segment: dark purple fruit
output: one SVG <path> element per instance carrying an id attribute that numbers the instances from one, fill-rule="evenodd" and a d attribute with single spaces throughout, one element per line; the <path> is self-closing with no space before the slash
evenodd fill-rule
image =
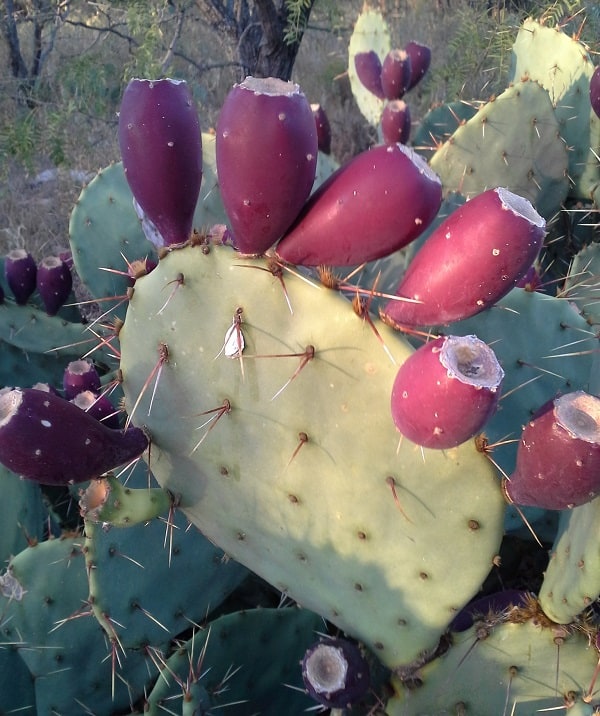
<path id="1" fill-rule="evenodd" d="M 365 52 L 357 53 L 354 58 L 355 69 L 359 80 L 364 87 L 380 99 L 385 99 L 381 81 L 382 65 L 380 58 L 374 50 Z"/>
<path id="2" fill-rule="evenodd" d="M 50 256 L 41 260 L 37 268 L 36 285 L 47 314 L 51 316 L 55 316 L 70 296 L 72 288 L 72 274 L 69 265 L 58 256 Z"/>
<path id="3" fill-rule="evenodd" d="M 100 390 L 101 384 L 100 375 L 92 362 L 87 360 L 77 360 L 69 363 L 66 368 L 63 374 L 63 388 L 66 399 L 71 400 L 79 393 L 85 391 L 91 391 L 96 392 Z"/>
<path id="4" fill-rule="evenodd" d="M 331 154 L 331 141 L 332 137 L 331 132 L 331 127 L 326 113 L 321 104 L 310 104 L 315 121 L 318 144 L 318 150 L 326 154 Z"/>
<path id="5" fill-rule="evenodd" d="M 396 143 L 407 144 L 410 136 L 411 126 L 411 114 L 408 106 L 402 99 L 388 101 L 383 110 L 381 120 L 381 129 L 384 142 L 388 144 Z"/>
<path id="6" fill-rule="evenodd" d="M 592 108 L 596 115 L 600 118 L 600 66 L 597 66 L 592 75 L 590 82 L 589 95 Z"/>
<path id="7" fill-rule="evenodd" d="M 202 180 L 202 156 L 201 133 L 196 109 L 188 85 L 182 80 L 165 79 L 161 80 L 132 79 L 125 89 L 119 115 L 119 141 L 126 179 L 137 202 L 147 218 L 156 228 L 164 245 L 182 243 L 190 238 L 195 210 Z"/>
<path id="8" fill-rule="evenodd" d="M 353 643 L 345 639 L 333 638 L 316 643 L 307 650 L 302 662 L 302 674 L 304 683 L 309 695 L 321 705 L 332 708 L 348 708 L 364 696 L 370 685 L 370 672 L 368 664 L 358 647 Z"/>
<path id="9" fill-rule="evenodd" d="M 37 265 L 32 255 L 23 249 L 14 249 L 8 253 L 5 259 L 5 278 L 17 304 L 21 305 L 25 305 L 35 290 L 36 286 Z"/>
<path id="10" fill-rule="evenodd" d="M 427 46 L 411 40 L 404 48 L 410 58 L 411 75 L 407 90 L 409 90 L 419 83 L 430 67 L 431 59 L 431 49 Z"/>
<path id="11" fill-rule="evenodd" d="M 132 427 L 124 431 L 110 429 L 67 400 L 51 393 L 35 389 L 12 389 L 0 393 L 0 462 L 8 469 L 25 478 L 42 484 L 63 485 L 85 481 L 99 476 L 109 470 L 138 458 L 148 448 L 148 438 L 140 428 Z"/>
<path id="12" fill-rule="evenodd" d="M 408 89 L 410 84 L 412 71 L 410 56 L 406 50 L 398 49 L 392 49 L 386 56 L 382 64 L 381 77 L 381 84 L 385 97 L 389 100 L 400 100 Z"/>
<path id="13" fill-rule="evenodd" d="M 458 445 L 478 434 L 496 409 L 500 395 L 500 389 L 504 374 L 492 349 L 476 337 L 472 336 L 442 336 L 420 347 L 401 365 L 394 382 L 391 398 L 391 412 L 396 427 L 407 438 L 420 446 L 437 449 L 447 449 Z"/>

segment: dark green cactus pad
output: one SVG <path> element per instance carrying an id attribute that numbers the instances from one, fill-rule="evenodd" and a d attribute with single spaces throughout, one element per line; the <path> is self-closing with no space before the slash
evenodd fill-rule
<path id="1" fill-rule="evenodd" d="M 600 277 L 600 244 L 593 242 L 577 253 L 570 265 L 568 274 L 561 292 L 565 299 L 574 303 L 586 319 L 591 327 L 597 327 L 600 323 L 600 304 L 599 299 Z"/>
<path id="2" fill-rule="evenodd" d="M 30 481 L 22 480 L 3 466 L 0 466 L 0 481 L 2 492 L 2 500 L 0 504 L 0 551 L 1 559 L 5 562 L 13 556 L 17 554 L 27 547 L 29 543 L 41 540 L 44 534 L 44 523 L 48 515 L 39 485 Z"/>
<path id="3" fill-rule="evenodd" d="M 540 214 L 548 219 L 556 212 L 567 195 L 569 185 L 567 173 L 567 150 L 561 137 L 553 106 L 547 91 L 534 81 L 517 83 L 481 107 L 475 115 L 457 129 L 447 142 L 442 145 L 431 158 L 430 165 L 439 175 L 446 191 L 458 191 L 469 198 L 490 188 L 504 187 L 530 200 Z"/>
<path id="4" fill-rule="evenodd" d="M 384 105 L 384 101 L 364 87 L 357 75 L 354 58 L 357 54 L 374 51 L 382 62 L 391 48 L 390 31 L 387 23 L 380 12 L 373 9 L 365 8 L 358 18 L 349 42 L 348 53 L 349 57 L 348 74 L 353 95 L 360 111 L 368 122 L 373 126 L 377 126 L 380 120 Z"/>
<path id="5" fill-rule="evenodd" d="M 600 121 L 591 108 L 589 96 L 589 87 L 594 68 L 593 62 L 584 44 L 563 32 L 559 27 L 546 27 L 530 18 L 521 26 L 512 50 L 511 81 L 516 82 L 528 78 L 537 82 L 548 91 L 558 123 L 560 134 L 568 148 L 568 171 L 571 184 L 570 195 L 590 200 L 593 188 L 600 182 L 600 163 L 595 152 L 600 143 Z"/>
<path id="6" fill-rule="evenodd" d="M 561 512 L 557 535 L 552 548 L 539 597 L 541 606 L 548 617 L 559 623 L 569 623 L 594 603 L 600 594 L 600 552 L 598 548 L 600 541 L 600 500 L 596 499 L 588 503 L 572 509 Z"/>
<path id="7" fill-rule="evenodd" d="M 412 139 L 412 147 L 429 161 L 439 146 L 449 139 L 458 128 L 476 114 L 478 108 L 474 104 L 462 101 L 455 101 L 432 107 L 426 114 L 416 130 Z"/>
<path id="8" fill-rule="evenodd" d="M 398 682 L 399 695 L 388 702 L 385 712 L 391 716 L 450 716 L 457 714 L 468 716 L 535 716 L 544 711 L 562 711 L 569 703 L 569 712 L 589 716 L 596 712 L 592 703 L 584 703 L 583 698 L 591 684 L 599 653 L 589 642 L 587 635 L 574 630 L 542 628 L 533 620 L 522 623 L 493 624 L 491 619 L 489 624 L 477 623 L 469 630 L 452 636 L 453 643 L 448 652 L 412 675 L 407 687 Z"/>
<path id="9" fill-rule="evenodd" d="M 217 713 L 219 709 L 232 716 L 244 716 L 261 713 L 265 716 L 278 716 L 282 714 L 300 714 L 314 706 L 314 702 L 304 691 L 301 674 L 300 663 L 307 648 L 318 639 L 318 632 L 323 630 L 322 620 L 312 612 L 295 608 L 264 609 L 228 614 L 208 623 L 206 627 L 178 649 L 168 661 L 165 669 L 148 698 L 145 712 L 152 716 L 161 716 L 167 707 L 174 713 L 184 713 L 182 688 L 179 682 L 195 681 L 198 688 L 196 713 Z"/>
<path id="10" fill-rule="evenodd" d="M 226 556 L 189 524 L 182 513 L 177 512 L 152 521 L 121 528 L 106 529 L 107 525 L 95 524 L 86 520 L 86 561 L 88 568 L 90 594 L 94 613 L 109 635 L 116 633 L 120 644 L 125 648 L 138 648 L 145 644 L 161 644 L 189 628 L 190 624 L 200 622 L 226 598 L 247 575 L 247 570 Z M 143 488 L 133 490 L 138 498 Z"/>
<path id="11" fill-rule="evenodd" d="M 153 272 L 139 281 L 120 334 L 125 395 L 132 422 L 146 425 L 152 437 L 151 468 L 160 484 L 181 496 L 181 508 L 211 541 L 307 608 L 313 609 L 365 642 L 387 665 L 402 663 L 434 645 L 454 613 L 477 591 L 498 550 L 505 505 L 492 466 L 471 442 L 449 452 L 423 451 L 398 436 L 391 419 L 389 402 L 397 365 L 413 352 L 404 339 L 377 321 L 375 325 L 387 347 L 387 353 L 371 326 L 353 313 L 347 299 L 284 271 L 287 300 L 280 281 L 259 261 L 241 261 L 231 248 L 197 246 L 171 252 Z M 180 272 L 186 278 L 163 310 L 165 289 Z M 233 357 L 244 339 L 242 359 Z"/>
<path id="12" fill-rule="evenodd" d="M 143 692 L 144 685 L 151 680 L 145 655 L 140 652 L 127 652 L 116 665 L 119 673 L 114 677 L 114 696 L 110 648 L 101 629 L 86 605 L 88 589 L 81 539 L 65 537 L 48 541 L 26 549 L 13 558 L 2 578 L 3 589 L 0 593 L 0 611 L 4 622 L 0 637 L 0 647 L 16 645 L 18 653 L 34 679 L 37 716 L 83 713 L 87 707 L 95 713 L 110 713 L 129 707 Z"/>
<path id="13" fill-rule="evenodd" d="M 564 299 L 516 288 L 490 310 L 472 318 L 452 325 L 448 332 L 459 335 L 474 333 L 492 347 L 505 371 L 500 408 L 486 426 L 485 431 L 491 443 L 508 438 L 518 438 L 522 427 L 536 410 L 559 392 L 588 389 L 593 353 L 598 347 L 597 340 L 582 316 Z M 507 472 L 511 473 L 516 453 L 516 445 L 505 445 L 494 451 L 494 457 Z"/>

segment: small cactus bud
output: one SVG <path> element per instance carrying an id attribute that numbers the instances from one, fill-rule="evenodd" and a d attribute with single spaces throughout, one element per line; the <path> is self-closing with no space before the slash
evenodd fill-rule
<path id="1" fill-rule="evenodd" d="M 372 50 L 367 52 L 357 53 L 354 58 L 355 67 L 358 78 L 364 87 L 380 99 L 385 99 L 384 93 L 381 80 L 382 64 L 376 52 Z"/>
<path id="2" fill-rule="evenodd" d="M 381 78 L 382 87 L 385 97 L 389 100 L 401 100 L 408 88 L 411 78 L 411 60 L 407 50 L 393 49 L 385 57 L 382 65 Z"/>
<path id="3" fill-rule="evenodd" d="M 310 104 L 315 120 L 318 144 L 318 149 L 325 154 L 331 154 L 331 127 L 326 113 L 323 107 L 319 104 Z"/>
<path id="4" fill-rule="evenodd" d="M 392 390 L 391 403 L 392 416 L 397 429 L 412 442 L 427 448 L 444 449 L 456 446 L 475 436 L 495 411 L 500 395 L 500 389 L 504 374 L 492 349 L 476 337 L 472 336 L 442 336 L 420 347 L 404 362 L 398 371 Z"/>
<path id="5" fill-rule="evenodd" d="M 5 258 L 5 277 L 8 285 L 18 305 L 25 305 L 35 290 L 36 286 L 37 265 L 32 255 L 23 249 L 13 249 Z"/>
<path id="6" fill-rule="evenodd" d="M 87 360 L 77 360 L 69 363 L 66 368 L 63 375 L 63 386 L 65 398 L 69 400 L 73 399 L 78 393 L 88 390 L 95 392 L 100 390 L 101 382 L 98 372 L 92 362 Z"/>
<path id="7" fill-rule="evenodd" d="M 408 84 L 407 90 L 412 89 L 415 85 L 419 83 L 428 70 L 431 62 L 431 49 L 427 46 L 411 40 L 404 48 L 410 58 L 410 65 L 411 71 L 410 80 Z"/>
<path id="8" fill-rule="evenodd" d="M 370 673 L 368 664 L 357 646 L 348 640 L 332 638 L 318 643 L 310 647 L 306 652 L 302 662 L 302 674 L 304 683 L 309 695 L 321 705 L 333 708 L 348 708 L 364 696 L 370 685 Z"/>
<path id="9" fill-rule="evenodd" d="M 68 264 L 57 256 L 50 256 L 43 259 L 38 266 L 36 285 L 47 314 L 51 316 L 55 316 L 67 300 L 71 292 L 72 286 L 72 274 Z"/>
<path id="10" fill-rule="evenodd" d="M 71 402 L 101 422 L 107 427 L 111 429 L 118 429 L 121 427 L 119 417 L 119 412 L 113 405 L 107 396 L 102 394 L 97 394 L 90 390 L 85 390 L 72 397 Z"/>
<path id="11" fill-rule="evenodd" d="M 408 105 L 402 100 L 390 100 L 384 107 L 381 119 L 381 128 L 383 139 L 386 144 L 391 144 L 396 143 L 407 144 L 410 136 L 411 124 L 411 115 Z"/>

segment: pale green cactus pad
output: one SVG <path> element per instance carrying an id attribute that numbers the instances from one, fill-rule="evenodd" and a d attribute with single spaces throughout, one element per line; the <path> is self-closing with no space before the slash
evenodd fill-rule
<path id="1" fill-rule="evenodd" d="M 376 321 L 384 347 L 367 321 L 354 313 L 349 302 L 334 292 L 284 271 L 286 293 L 265 262 L 242 260 L 231 248 L 203 245 L 170 252 L 153 272 L 138 281 L 121 334 L 123 386 L 132 422 L 148 427 L 153 440 L 149 463 L 159 483 L 181 497 L 181 508 L 209 539 L 291 597 L 364 641 L 389 666 L 411 661 L 421 650 L 433 648 L 454 614 L 477 591 L 489 571 L 500 542 L 505 506 L 493 468 L 472 442 L 446 452 L 422 450 L 398 436 L 390 415 L 389 400 L 397 367 L 413 350 L 403 338 Z"/>

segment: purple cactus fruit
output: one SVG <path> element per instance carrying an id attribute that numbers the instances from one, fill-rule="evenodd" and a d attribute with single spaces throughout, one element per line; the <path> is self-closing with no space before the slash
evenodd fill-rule
<path id="1" fill-rule="evenodd" d="M 392 144 L 398 142 L 405 145 L 409 139 L 411 127 L 411 114 L 408 106 L 402 99 L 388 101 L 383 110 L 381 120 L 381 128 L 383 140 L 387 144 Z"/>
<path id="2" fill-rule="evenodd" d="M 109 470 L 138 458 L 148 448 L 148 438 L 142 430 L 134 426 L 124 431 L 110 429 L 68 401 L 51 393 L 33 389 L 14 389 L 0 393 L 0 462 L 10 470 L 25 478 L 42 484 L 63 485 L 85 481 L 99 476 Z"/>
<path id="3" fill-rule="evenodd" d="M 427 448 L 446 449 L 460 444 L 473 437 L 480 432 L 497 407 L 504 373 L 491 348 L 474 335 L 464 336 L 443 336 L 421 346 L 401 365 L 394 382 L 391 398 L 392 417 L 398 430 L 412 442 Z"/>
<path id="4" fill-rule="evenodd" d="M 359 80 L 364 87 L 380 99 L 385 99 L 385 95 L 382 86 L 381 76 L 382 70 L 382 64 L 380 59 L 376 52 L 372 50 L 367 52 L 357 53 L 354 58 L 354 65 Z"/>
<path id="5" fill-rule="evenodd" d="M 594 71 L 590 80 L 589 95 L 592 108 L 596 115 L 600 118 L 600 66 L 597 66 Z"/>
<path id="6" fill-rule="evenodd" d="M 235 85 L 226 98 L 218 119 L 216 141 L 216 162 L 222 201 L 229 220 L 235 246 L 242 254 L 261 255 L 280 238 L 294 220 L 311 192 L 315 176 L 318 147 L 315 121 L 309 103 L 297 84 L 274 78 L 260 78 L 248 77 L 240 84 Z"/>
<path id="7" fill-rule="evenodd" d="M 310 106 L 314 116 L 317 134 L 318 150 L 326 154 L 331 154 L 331 126 L 327 115 L 321 104 L 311 104 Z"/>
<path id="8" fill-rule="evenodd" d="M 298 265 L 314 266 L 324 264 L 338 266 L 358 264 L 386 256 L 408 244 L 424 231 L 438 212 L 441 202 L 441 181 L 424 160 L 411 149 L 398 144 L 378 146 L 358 155 L 331 175 L 312 195 L 289 231 L 277 246 L 276 253 L 284 261 Z"/>
<path id="9" fill-rule="evenodd" d="M 96 393 L 90 390 L 81 391 L 71 399 L 71 402 L 101 422 L 107 427 L 113 429 L 120 429 L 119 411 L 113 405 L 109 398 L 105 395 Z"/>
<path id="10" fill-rule="evenodd" d="M 411 74 L 407 89 L 408 90 L 412 89 L 415 85 L 419 83 L 430 67 L 431 61 L 431 49 L 427 46 L 411 40 L 404 48 L 410 58 Z"/>
<path id="11" fill-rule="evenodd" d="M 600 494 L 600 398 L 581 391 L 576 391 L 553 399 L 540 408 L 523 429 L 518 447 L 515 470 L 504 482 L 504 489 L 509 501 L 519 505 L 540 507 L 545 509 L 562 510 L 586 503 Z"/>
<path id="12" fill-rule="evenodd" d="M 483 192 L 457 209 L 433 231 L 412 260 L 396 291 L 398 296 L 413 299 L 413 302 L 390 300 L 381 312 L 382 319 L 392 327 L 436 325 L 446 324 L 472 316 L 488 308 L 509 292 L 527 272 L 539 253 L 545 234 L 545 221 L 535 210 L 528 200 L 502 187 Z"/>
<path id="13" fill-rule="evenodd" d="M 389 100 L 401 100 L 410 85 L 412 71 L 410 56 L 406 50 L 398 49 L 392 49 L 386 56 L 382 64 L 381 77 L 381 84 L 385 97 Z"/>
<path id="14" fill-rule="evenodd" d="M 370 672 L 368 664 L 358 647 L 347 639 L 331 638 L 314 644 L 306 652 L 302 662 L 302 677 L 309 695 L 321 705 L 332 708 L 348 708 L 366 694 L 370 684 Z"/>
<path id="15" fill-rule="evenodd" d="M 68 264 L 57 256 L 50 256 L 41 260 L 38 266 L 37 271 L 36 285 L 47 314 L 51 316 L 55 316 L 67 300 L 71 292 L 72 286 L 72 274 Z"/>
<path id="16" fill-rule="evenodd" d="M 36 286 L 37 265 L 32 255 L 23 249 L 13 249 L 5 258 L 5 277 L 8 285 L 15 298 L 16 303 L 20 305 L 25 305 L 35 290 Z"/>
<path id="17" fill-rule="evenodd" d="M 88 390 L 95 392 L 99 391 L 101 386 L 101 381 L 98 372 L 92 362 L 83 359 L 70 362 L 65 369 L 63 376 L 63 386 L 65 398 L 69 400 L 73 399 L 78 393 Z"/>
<path id="18" fill-rule="evenodd" d="M 190 239 L 195 208 L 198 200 L 202 176 L 202 155 L 201 132 L 196 109 L 188 86 L 184 81 L 169 79 L 158 80 L 132 79 L 125 89 L 119 115 L 119 141 L 126 179 L 137 202 L 147 217 L 157 229 L 165 245 L 181 243 Z"/>
<path id="19" fill-rule="evenodd" d="M 463 632 L 470 628 L 477 618 L 501 618 L 508 616 L 513 609 L 526 606 L 530 597 L 530 593 L 522 590 L 509 589 L 476 598 L 459 611 L 448 627 L 451 632 Z"/>

